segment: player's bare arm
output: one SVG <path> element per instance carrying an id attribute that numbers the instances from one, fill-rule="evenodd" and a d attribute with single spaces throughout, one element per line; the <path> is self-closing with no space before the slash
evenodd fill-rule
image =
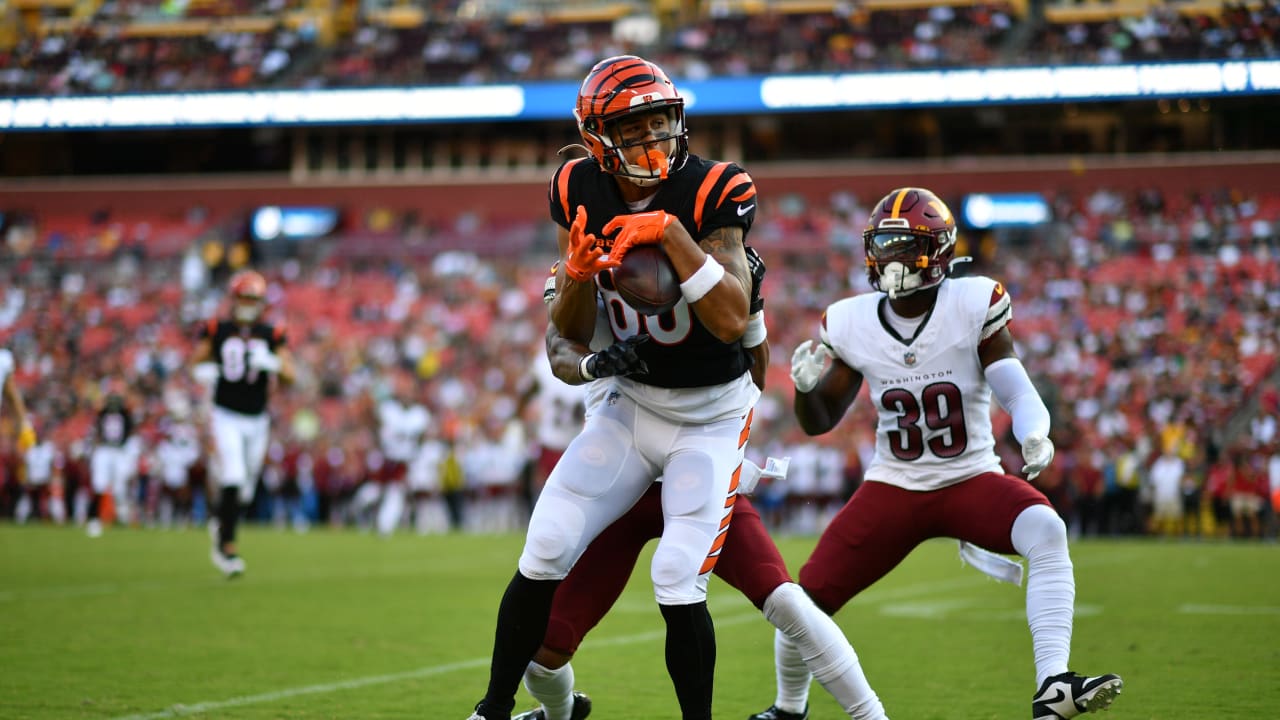
<path id="1" fill-rule="evenodd" d="M 835 427 L 853 403 L 863 382 L 862 374 L 838 358 L 833 357 L 828 367 L 816 386 L 809 392 L 796 391 L 793 406 L 796 417 L 803 430 L 810 436 L 822 435 Z"/>
<path id="2" fill-rule="evenodd" d="M 30 423 L 25 405 L 13 374 L 9 374 L 5 379 L 3 384 L 4 402 L 11 410 L 12 415 L 16 420 L 20 430 L 30 429 Z"/>
<path id="3" fill-rule="evenodd" d="M 549 317 L 560 335 L 578 342 L 584 346 L 588 345 L 594 332 L 597 309 L 597 291 L 593 277 L 579 281 L 569 276 L 566 271 L 570 237 L 570 231 L 561 227 L 558 232 L 559 256 L 556 275 L 556 295 L 548 304 Z"/>
<path id="4" fill-rule="evenodd" d="M 209 362 L 212 358 L 212 340 L 208 338 L 204 338 L 198 342 L 189 360 L 189 365 L 193 367 L 205 362 Z"/>
<path id="5" fill-rule="evenodd" d="M 591 353 L 589 346 L 563 337 L 558 330 L 554 322 L 548 322 L 545 339 L 547 353 L 554 375 L 561 380 L 570 385 L 578 385 L 586 382 L 582 376 L 580 369 L 582 359 Z"/>
<path id="6" fill-rule="evenodd" d="M 1017 358 L 1012 336 L 1008 328 L 1004 327 L 987 339 L 978 349 L 981 366 L 985 369 L 996 361 L 1008 358 Z"/>
<path id="7" fill-rule="evenodd" d="M 292 385 L 296 377 L 296 369 L 294 359 L 290 350 L 285 347 L 280 347 L 276 350 L 276 354 L 280 361 L 280 368 L 278 373 L 278 377 L 281 383 L 285 385 Z"/>
<path id="8" fill-rule="evenodd" d="M 687 280 L 704 266 L 708 255 L 723 267 L 725 272 L 715 286 L 691 306 L 701 323 L 721 341 L 728 343 L 741 339 L 747 326 L 751 285 L 751 275 L 744 248 L 742 228 L 735 226 L 718 228 L 696 243 L 678 220 L 667 228 L 662 245 L 682 281 Z"/>

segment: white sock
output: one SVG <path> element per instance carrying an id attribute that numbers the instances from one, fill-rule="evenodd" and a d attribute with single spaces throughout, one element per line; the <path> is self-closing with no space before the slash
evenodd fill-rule
<path id="1" fill-rule="evenodd" d="M 574 672 L 570 663 L 556 669 L 548 668 L 536 662 L 529 662 L 524 675 L 524 684 L 529 693 L 542 704 L 547 720 L 570 720 L 573 707 Z"/>
<path id="2" fill-rule="evenodd" d="M 1013 524 L 1011 539 L 1016 550 L 1029 561 L 1026 597 L 1026 613 L 1032 637 L 1036 671 L 1036 686 L 1042 685 L 1045 679 L 1068 670 L 1074 611 L 1075 587 L 1072 562 L 1070 558 L 1065 524 L 1053 509 L 1045 505 L 1034 505 L 1021 512 Z"/>
<path id="3" fill-rule="evenodd" d="M 795 643 L 780 630 L 776 630 L 774 644 L 777 693 L 774 704 L 778 709 L 794 713 L 802 713 L 807 705 L 812 675 L 805 664 L 800 650 Z"/>
<path id="4" fill-rule="evenodd" d="M 880 700 L 866 679 L 855 651 L 837 624 L 812 602 L 804 590 L 794 583 L 785 583 L 773 591 L 765 602 L 764 611 L 766 618 L 779 629 L 775 636 L 775 653 L 778 688 L 777 707 L 788 712 L 803 712 L 807 703 L 810 678 L 815 678 L 834 697 L 849 716 L 858 720 L 885 720 L 886 716 Z M 798 656 L 801 662 L 798 668 L 793 664 Z"/>

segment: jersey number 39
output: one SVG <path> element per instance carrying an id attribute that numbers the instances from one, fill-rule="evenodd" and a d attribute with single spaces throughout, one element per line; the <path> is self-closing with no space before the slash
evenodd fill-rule
<path id="1" fill-rule="evenodd" d="M 937 458 L 952 458 L 963 453 L 967 445 L 967 433 L 960 389 L 952 383 L 935 383 L 925 387 L 918 398 L 910 391 L 900 388 L 890 389 L 881 395 L 881 404 L 884 409 L 897 415 L 897 430 L 888 432 L 889 446 L 894 456 L 901 461 L 915 461 L 923 455 L 926 445 L 920 422 L 931 431 L 948 431 L 935 434 L 927 440 L 928 450 Z"/>

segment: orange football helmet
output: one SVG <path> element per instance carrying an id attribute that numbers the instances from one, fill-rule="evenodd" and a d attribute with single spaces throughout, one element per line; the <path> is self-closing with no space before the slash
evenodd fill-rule
<path id="1" fill-rule="evenodd" d="M 654 63 L 632 55 L 621 55 L 602 60 L 593 67 L 581 85 L 574 112 L 582 139 L 587 149 L 605 172 L 625 177 L 640 186 L 650 186 L 666 178 L 669 171 L 678 170 L 687 158 L 688 149 L 683 100 L 663 70 Z M 653 128 L 640 139 L 625 139 L 619 127 L 624 120 L 662 110 L 666 116 L 665 127 Z M 628 161 L 626 150 L 633 148 L 644 149 L 648 152 L 635 153 L 637 162 Z"/>
<path id="2" fill-rule="evenodd" d="M 229 284 L 229 288 L 233 304 L 232 314 L 236 321 L 245 324 L 256 322 L 261 316 L 266 304 L 267 283 L 261 274 L 252 270 L 241 270 L 232 277 Z"/>

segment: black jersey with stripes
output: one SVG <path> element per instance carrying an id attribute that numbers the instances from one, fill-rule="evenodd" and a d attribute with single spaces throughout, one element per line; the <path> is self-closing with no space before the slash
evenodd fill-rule
<path id="1" fill-rule="evenodd" d="M 757 199 L 755 186 L 747 172 L 734 163 L 709 161 L 690 154 L 681 166 L 673 169 L 644 207 L 632 210 L 622 198 L 614 176 L 604 172 L 592 158 L 577 159 L 566 162 L 555 173 L 548 188 L 551 219 L 568 230 L 579 205 L 585 208 L 588 219 L 586 231 L 601 238 L 606 250 L 609 245 L 602 228 L 618 215 L 661 210 L 676 216 L 696 242 L 722 227 L 741 227 L 745 239 L 755 217 Z M 750 369 L 753 361 L 740 342 L 725 343 L 713 336 L 683 299 L 671 310 L 656 316 L 643 316 L 630 307 L 613 288 L 611 273 L 605 270 L 595 278 L 604 300 L 615 339 L 623 339 L 639 333 L 648 333 L 652 340 L 639 346 L 639 353 L 649 369 L 649 373 L 629 376 L 633 380 L 658 387 L 681 388 L 713 386 L 732 381 Z"/>
<path id="2" fill-rule="evenodd" d="M 210 320 L 202 329 L 202 336 L 211 339 L 211 360 L 218 365 L 219 371 L 214 396 L 214 405 L 242 414 L 255 415 L 265 412 L 269 390 L 269 375 L 249 365 L 250 354 L 255 343 L 263 343 L 272 353 L 286 344 L 284 329 L 260 321 L 247 325 L 228 320 Z"/>

